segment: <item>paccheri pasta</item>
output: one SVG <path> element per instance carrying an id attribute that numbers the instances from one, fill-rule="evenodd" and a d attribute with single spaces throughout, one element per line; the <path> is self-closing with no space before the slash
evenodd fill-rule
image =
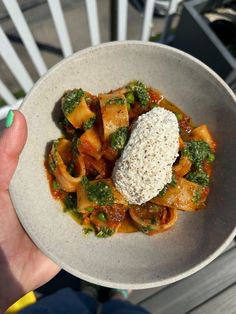
<path id="1" fill-rule="evenodd" d="M 80 88 L 66 91 L 61 99 L 61 107 L 63 116 L 59 124 L 64 136 L 53 141 L 51 149 L 46 162 L 47 173 L 53 198 L 61 200 L 64 210 L 69 212 L 82 225 L 85 233 L 94 231 L 97 237 L 108 237 L 117 232 L 129 232 L 140 231 L 148 235 L 152 235 L 167 230 L 175 224 L 178 210 L 187 211 L 196 211 L 204 207 L 209 191 L 209 184 L 216 146 L 215 142 L 206 125 L 194 127 L 190 118 L 176 106 L 165 98 L 159 91 L 139 81 L 132 81 L 125 86 L 113 91 L 95 96 L 88 92 L 84 91 Z"/>

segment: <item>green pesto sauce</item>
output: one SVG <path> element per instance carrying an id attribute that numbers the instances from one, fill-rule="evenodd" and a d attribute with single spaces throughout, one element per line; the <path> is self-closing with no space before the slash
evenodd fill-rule
<path id="1" fill-rule="evenodd" d="M 142 226 L 140 229 L 141 232 L 145 233 L 149 233 L 150 231 L 154 231 L 155 229 L 155 227 L 151 225 L 147 225 L 149 226 Z"/>
<path id="2" fill-rule="evenodd" d="M 94 228 L 90 227 L 83 227 L 83 233 L 86 235 L 94 231 Z"/>
<path id="3" fill-rule="evenodd" d="M 53 159 L 51 155 L 49 155 L 48 163 L 49 167 L 49 168 L 53 174 L 55 172 L 57 165 L 56 161 Z"/>
<path id="4" fill-rule="evenodd" d="M 122 127 L 118 129 L 113 133 L 111 134 L 110 139 L 110 143 L 112 148 L 118 150 L 118 151 L 122 150 L 127 142 L 128 138 L 128 128 L 124 127 Z"/>
<path id="5" fill-rule="evenodd" d="M 64 205 L 64 210 L 65 212 L 70 211 L 77 211 L 77 200 L 76 193 L 68 193 L 64 199 L 63 201 Z"/>
<path id="6" fill-rule="evenodd" d="M 79 104 L 84 94 L 84 92 L 81 88 L 79 89 L 75 89 L 71 91 L 68 91 L 64 97 L 62 101 L 62 110 L 63 112 L 66 116 L 73 112 L 75 109 Z"/>
<path id="7" fill-rule="evenodd" d="M 149 93 L 147 88 L 143 82 L 139 81 L 133 81 L 128 84 L 128 88 L 134 93 L 135 99 L 136 97 L 139 101 L 141 106 L 144 107 L 147 105 L 150 99 Z"/>
<path id="8" fill-rule="evenodd" d="M 188 174 L 186 178 L 190 181 L 191 181 L 205 187 L 209 185 L 209 178 L 208 174 L 203 171 L 204 170 L 198 170 L 200 171 L 191 172 Z"/>
<path id="9" fill-rule="evenodd" d="M 106 105 L 120 104 L 118 105 L 120 105 L 125 103 L 124 99 L 120 97 L 115 96 L 106 101 Z"/>
<path id="10" fill-rule="evenodd" d="M 89 119 L 85 122 L 84 121 L 83 128 L 85 131 L 93 127 L 94 123 L 95 123 L 96 117 L 92 117 Z"/>
<path id="11" fill-rule="evenodd" d="M 56 154 L 58 150 L 59 140 L 59 139 L 55 140 L 54 140 L 52 144 L 52 149 L 50 154 L 49 155 L 48 164 L 51 171 L 54 172 L 56 169 L 57 165 L 57 161 Z"/>
<path id="12" fill-rule="evenodd" d="M 97 237 L 102 238 L 106 238 L 112 236 L 114 234 L 114 230 L 110 228 L 106 227 L 101 227 L 101 228 L 97 234 L 96 235 Z"/>
<path id="13" fill-rule="evenodd" d="M 101 206 L 108 205 L 112 205 L 114 202 L 114 198 L 111 187 L 104 182 L 103 181 L 99 181 L 94 183 L 90 183 L 87 177 L 83 177 L 81 181 L 81 183 L 84 187 L 86 191 L 89 201 L 94 202 Z"/>
<path id="14" fill-rule="evenodd" d="M 197 188 L 194 192 L 193 198 L 192 201 L 196 204 L 198 204 L 201 199 L 202 188 Z"/>
<path id="15" fill-rule="evenodd" d="M 186 143 L 186 146 L 183 151 L 183 155 L 187 156 L 196 168 L 199 169 L 201 168 L 204 161 L 209 159 L 212 158 L 212 153 L 209 145 L 204 141 L 200 140 L 201 141 L 190 141 Z"/>

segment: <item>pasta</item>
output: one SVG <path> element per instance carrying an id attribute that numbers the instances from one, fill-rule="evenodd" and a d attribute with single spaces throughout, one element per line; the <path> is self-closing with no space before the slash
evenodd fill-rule
<path id="1" fill-rule="evenodd" d="M 50 152 L 46 161 L 46 168 L 52 196 L 62 202 L 64 210 L 69 212 L 83 227 L 84 233 L 95 232 L 96 236 L 103 238 L 108 237 L 117 232 L 129 232 L 140 231 L 150 236 L 165 231 L 174 226 L 177 220 L 178 210 L 194 212 L 205 207 L 209 189 L 210 178 L 212 173 L 212 164 L 215 158 L 216 144 L 208 128 L 205 124 L 195 127 L 190 117 L 169 101 L 157 90 L 139 81 L 132 81 L 122 88 L 95 96 L 85 91 L 80 88 L 66 91 L 61 99 L 61 107 L 63 116 L 59 124 L 64 136 L 53 141 Z M 172 166 L 172 181 L 164 186 L 158 194 L 147 202 L 140 205 L 128 203 L 124 196 L 115 186 L 112 179 L 112 172 L 117 161 L 125 148 L 134 124 L 139 116 L 153 109 L 155 107 L 161 107 L 174 113 L 178 121 L 179 129 L 179 142 L 177 135 L 176 150 L 179 144 L 179 156 Z"/>

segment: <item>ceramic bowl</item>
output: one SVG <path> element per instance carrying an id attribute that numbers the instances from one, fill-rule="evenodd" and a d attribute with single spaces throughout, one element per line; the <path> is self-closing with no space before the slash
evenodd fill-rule
<path id="1" fill-rule="evenodd" d="M 192 274 L 208 264 L 224 250 L 236 234 L 236 164 L 235 160 L 236 144 L 236 106 L 235 95 L 219 76 L 198 60 L 178 50 L 162 45 L 132 41 L 109 43 L 83 50 L 60 62 L 38 81 L 25 99 L 21 110 L 26 117 L 28 123 L 29 137 L 10 187 L 11 196 L 21 223 L 37 246 L 48 256 L 68 272 L 83 279 L 103 286 L 135 289 L 155 287 L 171 283 Z M 104 92 L 117 88 L 134 79 L 142 80 L 147 84 L 160 90 L 167 98 L 175 103 L 194 119 L 196 124 L 207 123 L 217 142 L 217 150 L 210 193 L 206 209 L 196 213 L 186 212 L 179 212 L 179 218 L 175 226 L 167 232 L 151 237 L 141 233 L 119 234 L 107 239 L 97 238 L 93 235 L 85 236 L 81 227 L 67 214 L 63 213 L 60 203 L 54 200 L 50 193 L 44 166 L 45 154 L 47 143 L 62 135 L 55 123 L 55 104 L 65 90 L 80 87 L 93 93 Z"/>

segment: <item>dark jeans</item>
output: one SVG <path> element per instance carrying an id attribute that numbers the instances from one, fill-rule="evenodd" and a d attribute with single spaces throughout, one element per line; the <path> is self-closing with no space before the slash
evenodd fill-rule
<path id="1" fill-rule="evenodd" d="M 47 297 L 43 298 L 34 304 L 22 310 L 19 314 L 94 314 L 98 313 L 103 314 L 150 314 L 149 312 L 137 305 L 134 305 L 127 301 L 117 300 L 110 300 L 102 304 L 98 304 L 96 300 L 88 295 L 81 292 L 76 292 L 69 288 L 65 288 Z M 100 311 L 96 310 L 100 307 Z"/>

